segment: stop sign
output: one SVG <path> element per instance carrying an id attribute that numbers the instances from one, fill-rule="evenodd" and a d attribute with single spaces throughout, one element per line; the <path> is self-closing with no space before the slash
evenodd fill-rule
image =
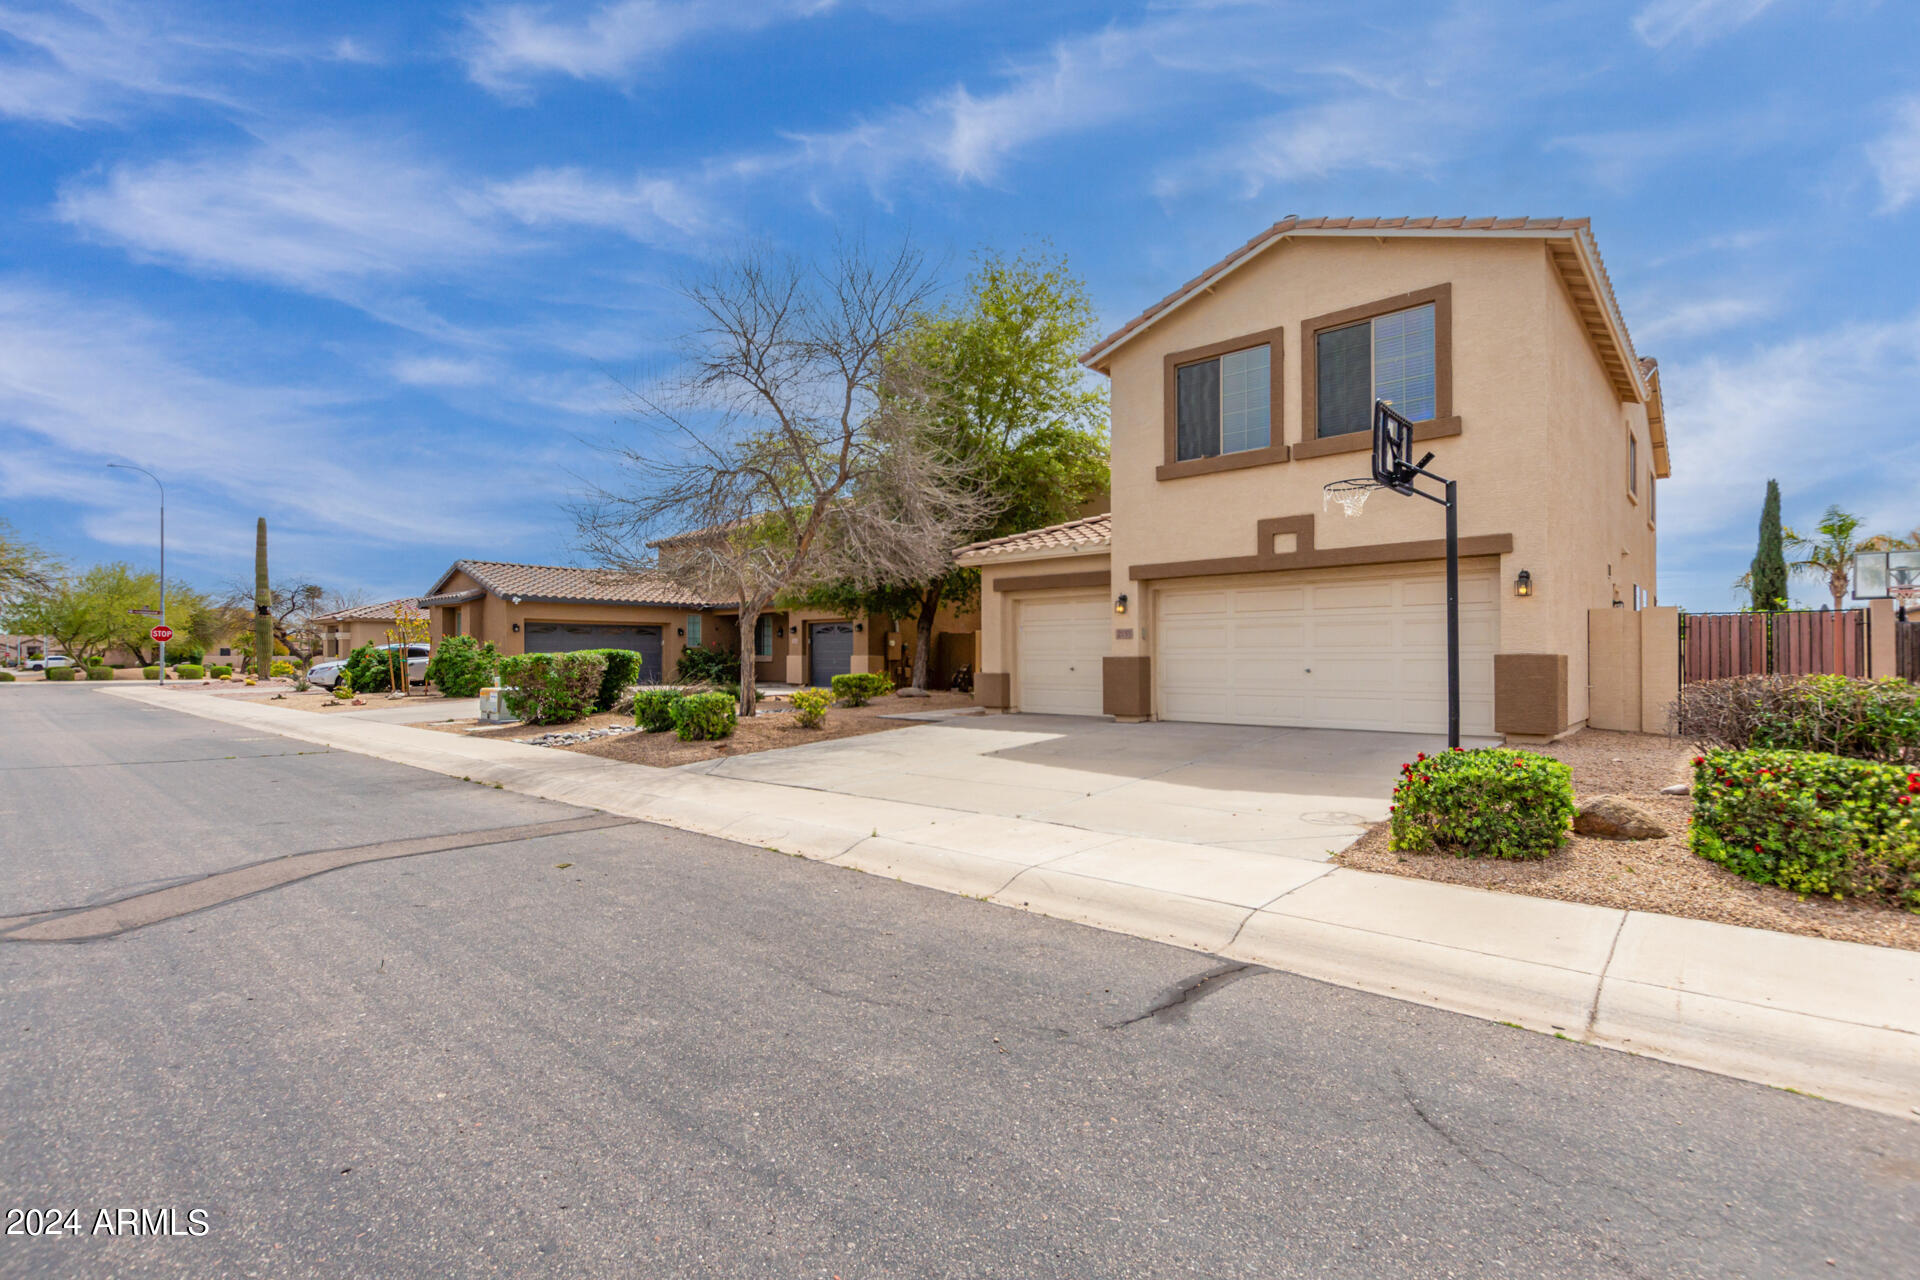
<path id="1" fill-rule="evenodd" d="M 154 642 L 165 643 L 172 640 L 174 632 L 170 627 L 163 624 L 152 627 L 150 631 L 150 637 Z"/>

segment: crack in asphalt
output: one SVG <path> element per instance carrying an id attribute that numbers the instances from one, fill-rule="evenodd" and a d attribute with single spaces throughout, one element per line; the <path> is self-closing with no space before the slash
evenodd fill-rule
<path id="1" fill-rule="evenodd" d="M 1265 967 L 1248 963 L 1225 963 L 1183 980 L 1164 991 L 1148 1009 L 1138 1015 L 1108 1026 L 1106 1030 L 1120 1030 L 1150 1019 L 1162 1022 L 1184 1022 L 1190 1014 L 1192 1006 L 1206 996 L 1242 978 L 1273 971 Z"/>
<path id="2" fill-rule="evenodd" d="M 3 767 L 0 773 L 77 769 L 112 768 L 187 763 L 202 763 L 279 758 L 333 753 L 330 747 L 311 750 L 240 755 L 229 754 L 223 755 L 152 760 L 106 761 L 72 764 L 53 764 Z"/>

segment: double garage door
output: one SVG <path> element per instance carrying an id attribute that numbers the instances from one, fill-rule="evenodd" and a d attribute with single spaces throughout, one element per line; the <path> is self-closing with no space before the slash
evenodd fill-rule
<path id="1" fill-rule="evenodd" d="M 602 624 L 550 623 L 528 622 L 524 630 L 524 650 L 529 653 L 546 652 L 568 652 L 602 648 L 631 650 L 641 655 L 640 683 L 659 683 L 663 677 L 663 652 L 662 627 Z"/>
<path id="2" fill-rule="evenodd" d="M 1162 720 L 1443 733 L 1446 727 L 1446 599 L 1443 567 L 1327 570 L 1167 587 L 1156 592 L 1153 643 L 1156 715 Z M 1024 599 L 1017 604 L 1017 703 L 1022 712 L 1091 715 L 1102 711 L 1101 670 L 1113 623 L 1109 602 L 1101 597 Z M 1479 736 L 1493 733 L 1493 659 L 1499 632 L 1495 566 L 1485 562 L 1461 566 L 1462 731 Z"/>

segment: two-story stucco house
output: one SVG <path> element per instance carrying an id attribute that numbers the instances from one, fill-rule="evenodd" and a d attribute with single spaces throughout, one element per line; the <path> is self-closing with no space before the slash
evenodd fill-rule
<path id="1" fill-rule="evenodd" d="M 1459 481 L 1463 731 L 1553 737 L 1590 721 L 1639 726 L 1638 685 L 1622 694 L 1617 669 L 1641 661 L 1642 631 L 1630 615 L 1656 599 L 1656 485 L 1670 470 L 1657 367 L 1636 353 L 1586 220 L 1285 218 L 1102 340 L 1083 360 L 1112 381 L 1112 513 L 961 549 L 960 560 L 983 571 L 979 697 L 988 705 L 1027 711 L 1287 726 L 1433 731 L 1445 728 L 1444 515 L 1437 505 L 1381 490 L 1353 517 L 1322 501 L 1327 482 L 1368 475 L 1373 401 L 1386 400 L 1412 421 L 1436 472 Z M 1598 704 L 1626 699 L 1636 719 L 1594 714 Z M 1647 655 L 1667 642 L 1648 630 Z"/>

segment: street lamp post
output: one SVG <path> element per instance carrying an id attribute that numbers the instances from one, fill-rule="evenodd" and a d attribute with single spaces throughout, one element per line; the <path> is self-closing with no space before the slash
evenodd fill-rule
<path id="1" fill-rule="evenodd" d="M 160 625 L 164 627 L 166 622 L 165 533 L 165 503 L 164 484 L 151 472 L 144 468 L 127 464 L 106 464 L 111 469 L 124 469 L 136 471 L 147 476 L 154 481 L 160 492 L 159 525 L 160 571 Z M 167 677 L 166 643 L 163 639 L 159 644 L 159 681 L 163 686 Z"/>

